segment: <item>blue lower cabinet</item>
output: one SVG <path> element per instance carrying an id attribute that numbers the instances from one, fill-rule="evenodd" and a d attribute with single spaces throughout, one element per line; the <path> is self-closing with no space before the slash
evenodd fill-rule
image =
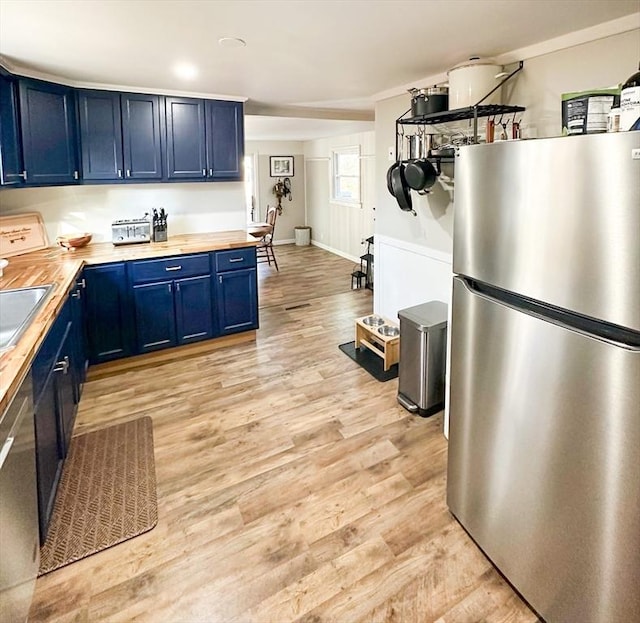
<path id="1" fill-rule="evenodd" d="M 213 337 L 213 319 L 211 293 L 211 282 L 209 274 L 197 277 L 180 279 L 175 282 L 175 303 L 177 338 L 179 344 L 184 344 Z"/>
<path id="2" fill-rule="evenodd" d="M 216 276 L 216 293 L 218 322 L 219 334 L 224 335 L 258 328 L 257 272 L 255 268 L 251 268 L 219 273 Z"/>
<path id="3" fill-rule="evenodd" d="M 34 408 L 36 443 L 36 457 L 39 522 L 41 542 L 44 543 L 46 535 L 64 459 L 57 413 L 56 386 L 55 373 L 50 372 L 41 388 L 41 392 Z"/>
<path id="4" fill-rule="evenodd" d="M 133 355 L 133 325 L 126 267 L 124 262 L 111 264 L 85 267 L 84 276 L 86 287 L 86 323 L 88 342 L 89 358 L 91 365 Z"/>
<path id="5" fill-rule="evenodd" d="M 135 312 L 137 343 L 137 352 L 144 353 L 176 345 L 176 328 L 174 308 L 174 281 L 164 281 L 156 283 L 137 285 L 133 287 L 133 293 Z"/>
<path id="6" fill-rule="evenodd" d="M 210 274 L 200 276 L 133 286 L 133 293 L 137 333 L 137 352 L 143 353 L 211 338 L 213 334 L 213 325 Z"/>

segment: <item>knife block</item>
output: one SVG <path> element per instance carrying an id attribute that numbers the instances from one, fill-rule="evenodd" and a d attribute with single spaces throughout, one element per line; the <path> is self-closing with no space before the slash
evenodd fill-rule
<path id="1" fill-rule="evenodd" d="M 166 242 L 167 240 L 167 231 L 166 227 L 162 228 L 154 227 L 153 230 L 153 241 L 156 242 Z"/>

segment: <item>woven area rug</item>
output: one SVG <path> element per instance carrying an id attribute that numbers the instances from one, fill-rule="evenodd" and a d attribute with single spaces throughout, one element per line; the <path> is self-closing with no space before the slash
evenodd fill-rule
<path id="1" fill-rule="evenodd" d="M 377 381 L 384 382 L 398 377 L 398 364 L 393 364 L 386 372 L 384 368 L 383 360 L 377 355 L 366 348 L 358 349 L 355 348 L 355 340 L 347 343 L 338 345 L 340 350 L 374 377 Z"/>
<path id="2" fill-rule="evenodd" d="M 40 576 L 151 530 L 157 524 L 157 506 L 152 423 L 150 416 L 135 420 L 78 436 L 72 439 L 60 482 L 46 540 L 41 549 Z"/>

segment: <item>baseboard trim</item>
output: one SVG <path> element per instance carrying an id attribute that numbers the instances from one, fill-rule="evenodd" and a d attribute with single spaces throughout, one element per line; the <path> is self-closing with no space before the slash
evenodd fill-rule
<path id="1" fill-rule="evenodd" d="M 87 380 L 90 381 L 110 376 L 131 370 L 148 367 L 155 367 L 175 360 L 189 358 L 226 347 L 256 340 L 256 330 L 252 330 L 195 343 L 144 354 L 90 366 L 87 373 Z"/>
<path id="2" fill-rule="evenodd" d="M 329 246 L 312 239 L 311 241 L 311 245 L 316 246 L 322 249 L 351 261 L 358 264 L 360 263 L 360 257 L 355 257 L 333 248 Z"/>

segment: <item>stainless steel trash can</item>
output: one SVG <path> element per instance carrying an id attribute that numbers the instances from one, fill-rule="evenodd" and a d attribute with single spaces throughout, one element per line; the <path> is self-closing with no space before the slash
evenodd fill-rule
<path id="1" fill-rule="evenodd" d="M 447 305 L 438 300 L 426 303 L 398 311 L 400 323 L 400 344 L 398 402 L 409 411 L 426 417 L 442 409 L 444 405 L 445 383 L 446 336 L 447 328 Z"/>

